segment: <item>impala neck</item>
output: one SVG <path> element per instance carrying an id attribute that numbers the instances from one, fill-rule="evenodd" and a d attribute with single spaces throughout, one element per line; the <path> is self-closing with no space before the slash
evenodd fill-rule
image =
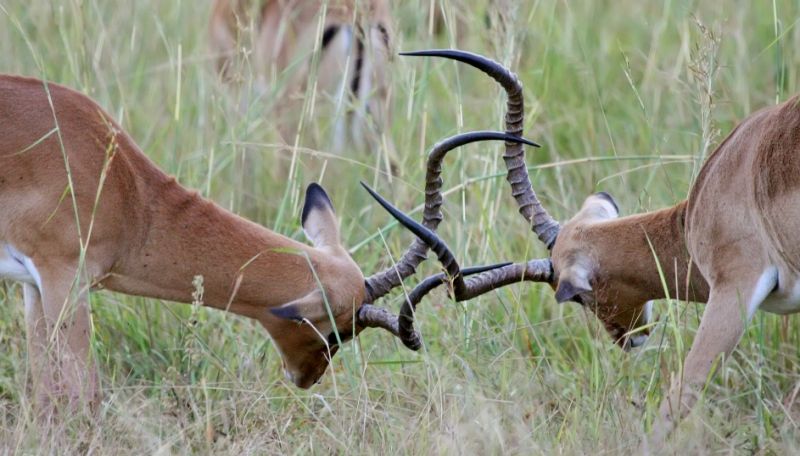
<path id="1" fill-rule="evenodd" d="M 152 203 L 141 216 L 143 223 L 138 244 L 131 246 L 115 265 L 109 278 L 102 283 L 109 288 L 124 293 L 181 302 L 193 302 L 196 298 L 196 276 L 202 276 L 203 304 L 252 317 L 258 317 L 268 308 L 286 303 L 304 292 L 312 292 L 316 286 L 308 261 L 315 263 L 319 252 L 308 246 L 275 233 L 227 211 L 177 184 L 172 177 L 156 183 L 148 183 L 147 192 Z"/>
<path id="2" fill-rule="evenodd" d="M 702 302 L 706 302 L 708 298 L 709 288 L 707 283 L 691 260 L 686 247 L 685 234 L 686 200 L 675 206 L 657 211 L 625 217 L 595 224 L 586 228 L 586 233 L 597 247 L 596 258 L 607 258 L 599 269 L 606 275 L 606 280 L 615 281 L 638 294 L 645 300 L 665 298 L 665 286 L 670 298 Z M 599 251 L 602 247 L 609 251 Z"/>

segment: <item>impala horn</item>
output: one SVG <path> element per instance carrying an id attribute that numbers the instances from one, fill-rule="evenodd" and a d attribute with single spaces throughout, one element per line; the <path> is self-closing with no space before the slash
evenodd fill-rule
<path id="1" fill-rule="evenodd" d="M 418 223 L 392 205 L 366 184 L 361 181 L 361 184 L 373 198 L 403 226 L 409 230 L 429 248 L 434 252 L 445 270 L 453 277 L 459 279 L 463 284 L 463 275 L 488 271 L 508 265 L 508 263 L 466 269 L 462 272 L 450 249 L 433 231 Z M 385 329 L 401 339 L 405 346 L 413 350 L 418 350 L 421 346 L 421 339 L 418 333 L 413 330 L 413 317 L 410 326 L 406 324 L 400 324 L 397 317 L 387 310 L 365 302 L 357 312 L 356 323 L 363 327 L 379 327 Z"/>
<path id="2" fill-rule="evenodd" d="M 519 212 L 531 226 L 533 231 L 550 251 L 553 247 L 560 228 L 559 223 L 551 217 L 541 204 L 534 191 L 527 171 L 522 143 L 507 141 L 503 157 L 507 170 L 507 179 L 511 186 L 513 195 L 519 207 Z M 436 56 L 459 61 L 479 69 L 499 83 L 507 93 L 507 111 L 505 117 L 505 125 L 506 133 L 514 137 L 521 137 L 523 129 L 524 107 L 522 84 L 514 73 L 494 60 L 470 52 L 455 50 L 424 50 L 426 51 L 403 52 L 399 55 L 410 56 Z"/>
<path id="3" fill-rule="evenodd" d="M 539 145 L 527 139 L 501 132 L 489 131 L 479 131 L 455 135 L 445 139 L 434 145 L 428 155 L 426 175 L 425 198 L 422 225 L 426 228 L 434 232 L 443 218 L 441 210 L 443 199 L 441 192 L 443 182 L 441 178 L 442 168 L 441 164 L 448 152 L 464 145 L 480 141 L 500 140 L 516 144 L 525 144 L 539 148 Z M 371 303 L 382 297 L 395 288 L 406 278 L 414 274 L 417 268 L 427 257 L 428 245 L 418 237 L 394 265 L 367 278 L 366 283 L 367 294 L 365 302 Z"/>

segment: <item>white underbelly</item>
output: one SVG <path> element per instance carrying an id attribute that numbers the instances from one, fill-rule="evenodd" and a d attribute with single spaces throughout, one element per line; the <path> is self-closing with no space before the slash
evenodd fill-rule
<path id="1" fill-rule="evenodd" d="M 36 286 L 41 290 L 41 279 L 38 271 L 30 258 L 24 255 L 9 244 L 0 244 L 0 279 L 5 279 L 32 284 Z"/>

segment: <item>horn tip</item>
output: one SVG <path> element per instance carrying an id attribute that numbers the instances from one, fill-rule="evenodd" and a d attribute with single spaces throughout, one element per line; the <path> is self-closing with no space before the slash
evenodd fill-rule
<path id="1" fill-rule="evenodd" d="M 513 264 L 513 262 L 504 262 L 490 265 L 478 266 L 467 268 L 465 268 L 461 271 L 463 276 L 466 276 L 486 272 L 492 270 L 501 268 L 506 267 Z"/>
<path id="2" fill-rule="evenodd" d="M 405 51 L 397 53 L 401 56 L 441 56 L 445 57 L 462 56 L 471 56 L 476 55 L 470 52 L 454 49 L 428 49 L 427 50 Z"/>
<path id="3" fill-rule="evenodd" d="M 383 202 L 384 203 L 382 199 L 378 193 L 371 187 L 368 184 L 363 181 L 359 181 L 362 187 L 375 199 L 384 206 Z"/>
<path id="4" fill-rule="evenodd" d="M 504 136 L 505 140 L 511 142 L 524 144 L 533 147 L 537 147 L 538 149 L 541 145 L 529 139 L 523 137 L 510 134 L 506 133 Z"/>
<path id="5" fill-rule="evenodd" d="M 440 50 L 417 50 L 415 51 L 402 51 L 398 53 L 398 55 L 403 56 L 424 56 L 431 55 L 432 52 L 436 52 Z"/>
<path id="6" fill-rule="evenodd" d="M 387 207 L 388 202 L 383 199 L 378 193 L 367 184 L 363 181 L 360 181 L 360 183 L 365 190 L 382 206 L 388 211 L 392 214 L 392 210 Z"/>
<path id="7" fill-rule="evenodd" d="M 541 145 L 531 140 L 524 138 L 520 138 L 520 142 L 521 142 L 526 145 L 533 147 L 539 148 L 542 146 Z"/>

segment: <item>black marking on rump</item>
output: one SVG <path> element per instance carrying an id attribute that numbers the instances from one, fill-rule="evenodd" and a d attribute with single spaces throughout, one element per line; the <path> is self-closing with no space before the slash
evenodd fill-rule
<path id="1" fill-rule="evenodd" d="M 333 211 L 333 206 L 331 201 L 324 189 L 318 183 L 312 183 L 307 187 L 305 201 L 302 212 L 301 219 L 301 224 L 305 225 L 308 216 L 313 209 L 328 209 Z"/>
<path id="2" fill-rule="evenodd" d="M 614 198 L 608 193 L 604 191 L 599 192 L 595 193 L 595 195 L 600 197 L 612 204 L 618 215 L 620 212 L 619 208 Z"/>
<path id="3" fill-rule="evenodd" d="M 324 31 L 321 46 L 321 50 L 324 51 L 329 44 L 336 35 L 339 30 L 339 25 L 329 25 Z"/>
<path id="4" fill-rule="evenodd" d="M 356 40 L 356 56 L 354 72 L 350 87 L 351 92 L 354 97 L 358 99 L 358 90 L 360 85 L 363 66 L 364 42 L 363 30 L 359 27 L 355 34 Z"/>

